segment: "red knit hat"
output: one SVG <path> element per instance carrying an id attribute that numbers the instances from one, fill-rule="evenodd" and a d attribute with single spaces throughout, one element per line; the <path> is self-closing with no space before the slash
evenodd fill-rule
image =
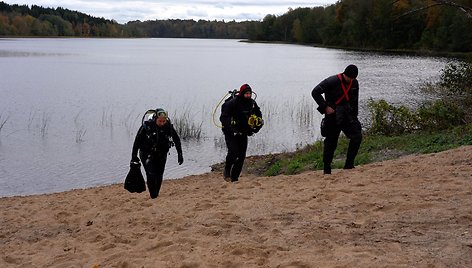
<path id="1" fill-rule="evenodd" d="M 244 94 L 248 91 L 251 91 L 252 93 L 252 88 L 247 84 L 243 84 L 240 88 L 240 94 Z"/>

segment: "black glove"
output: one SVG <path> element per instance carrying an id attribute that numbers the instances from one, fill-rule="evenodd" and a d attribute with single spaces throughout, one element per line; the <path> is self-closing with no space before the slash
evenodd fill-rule
<path id="1" fill-rule="evenodd" d="M 326 110 L 327 105 L 321 105 L 317 107 L 317 109 L 321 114 L 325 114 L 326 113 L 325 109 Z"/>
<path id="2" fill-rule="evenodd" d="M 259 127 L 255 127 L 252 131 L 254 133 L 258 133 L 259 131 L 262 127 L 263 126 L 257 126 Z"/>
<path id="3" fill-rule="evenodd" d="M 179 153 L 178 156 L 178 164 L 181 165 L 182 165 L 182 164 L 184 161 L 182 153 Z"/>
<path id="4" fill-rule="evenodd" d="M 258 125 L 259 126 L 254 127 L 252 130 L 253 133 L 258 133 L 261 128 L 262 128 L 264 124 L 264 121 L 261 117 Z"/>
<path id="5" fill-rule="evenodd" d="M 140 165 L 140 160 L 137 156 L 135 156 L 133 157 L 132 158 L 130 162 L 130 165 Z"/>

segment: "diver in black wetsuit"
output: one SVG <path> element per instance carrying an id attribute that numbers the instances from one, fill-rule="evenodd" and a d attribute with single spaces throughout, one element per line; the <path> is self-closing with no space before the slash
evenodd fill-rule
<path id="1" fill-rule="evenodd" d="M 263 124 L 262 115 L 260 108 L 252 97 L 252 88 L 247 84 L 243 84 L 240 88 L 239 93 L 234 97 L 223 104 L 220 119 L 223 128 L 222 128 L 225 138 L 226 145 L 228 149 L 223 175 L 225 180 L 233 182 L 238 181 L 245 160 L 248 141 L 248 136 L 251 136 L 259 131 Z"/>
<path id="2" fill-rule="evenodd" d="M 345 68 L 343 73 L 331 76 L 325 79 L 312 90 L 312 97 L 319 106 L 318 111 L 325 115 L 322 126 L 322 136 L 325 136 L 323 154 L 324 174 L 331 174 L 331 165 L 341 130 L 350 140 L 344 169 L 350 169 L 354 168 L 354 161 L 360 147 L 362 139 L 362 128 L 358 118 L 359 85 L 357 80 L 358 68 L 354 65 L 350 65 Z"/>
<path id="3" fill-rule="evenodd" d="M 180 165 L 184 162 L 180 138 L 175 130 L 168 117 L 167 112 L 161 109 L 156 110 L 150 110 L 143 116 L 143 123 L 138 131 L 133 145 L 131 165 L 139 165 L 140 158 L 146 173 L 147 183 L 151 199 L 157 198 L 161 187 L 168 151 L 169 153 L 169 148 L 175 145 L 178 155 L 178 164 Z M 139 152 L 139 159 L 138 156 L 138 150 Z"/>

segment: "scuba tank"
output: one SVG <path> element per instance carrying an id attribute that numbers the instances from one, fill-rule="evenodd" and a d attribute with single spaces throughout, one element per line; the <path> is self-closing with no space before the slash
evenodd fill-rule
<path id="1" fill-rule="evenodd" d="M 157 113 L 156 110 L 152 110 L 152 109 L 145 112 L 142 118 L 142 126 L 147 130 L 151 129 L 152 126 L 155 125 L 155 121 L 157 117 Z"/>
<path id="2" fill-rule="evenodd" d="M 235 98 L 239 93 L 240 92 L 236 89 L 235 89 L 228 91 L 221 99 L 218 103 L 213 111 L 212 115 L 212 119 L 215 126 L 219 128 L 222 128 L 222 125 L 216 122 L 215 117 L 216 112 L 220 106 L 223 102 L 224 101 L 225 103 Z M 254 94 L 254 99 L 252 100 L 256 100 L 257 98 L 257 94 L 253 91 L 252 90 L 252 94 Z M 263 121 L 261 117 L 260 120 L 262 120 L 262 125 L 263 123 Z M 249 124 L 250 126 L 252 125 L 250 124 Z M 253 128 L 255 127 L 250 127 Z"/>

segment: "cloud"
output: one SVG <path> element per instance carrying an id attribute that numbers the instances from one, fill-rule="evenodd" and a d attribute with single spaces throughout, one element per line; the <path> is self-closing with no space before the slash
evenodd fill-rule
<path id="1" fill-rule="evenodd" d="M 271 0 L 263 0 L 253 1 L 245 0 L 241 1 L 231 0 L 227 1 L 223 0 L 166 0 L 162 1 L 146 0 L 135 1 L 123 0 L 71 0 L 67 1 L 57 0 L 37 0 L 29 1 L 17 0 L 8 4 L 20 4 L 35 5 L 54 8 L 61 7 L 85 13 L 97 17 L 102 17 L 108 19 L 113 19 L 120 23 L 125 23 L 129 21 L 138 20 L 144 21 L 148 20 L 165 19 L 192 19 L 236 21 L 249 20 L 261 20 L 265 15 L 269 14 L 280 15 L 288 11 L 288 8 L 309 7 L 319 6 L 332 4 L 336 2 L 335 0 L 320 0 L 316 1 L 302 0 L 295 1 Z"/>

